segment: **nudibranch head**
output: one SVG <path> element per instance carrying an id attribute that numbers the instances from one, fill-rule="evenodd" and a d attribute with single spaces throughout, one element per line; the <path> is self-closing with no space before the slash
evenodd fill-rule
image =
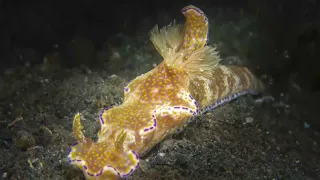
<path id="1" fill-rule="evenodd" d="M 118 139 L 117 143 L 113 142 L 104 141 L 95 143 L 90 139 L 86 138 L 82 135 L 82 139 L 78 139 L 78 142 L 71 146 L 68 155 L 69 163 L 78 166 L 84 173 L 87 179 L 116 179 L 128 177 L 134 170 L 138 168 L 139 164 L 139 157 L 134 151 L 122 149 L 120 144 L 122 143 L 126 133 L 122 133 Z M 74 125 L 81 125 L 79 121 L 80 121 L 80 115 L 76 114 L 74 121 Z M 74 132 L 74 134 L 82 134 L 81 132 Z M 73 129 L 82 129 L 80 127 Z"/>

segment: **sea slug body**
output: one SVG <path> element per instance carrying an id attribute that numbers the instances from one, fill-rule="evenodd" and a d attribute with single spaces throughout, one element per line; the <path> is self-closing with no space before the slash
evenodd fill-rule
<path id="1" fill-rule="evenodd" d="M 99 117 L 101 128 L 98 134 L 98 141 L 94 142 L 82 134 L 82 127 L 79 113 L 76 114 L 73 123 L 73 133 L 77 143 L 73 144 L 68 152 L 68 158 L 70 163 L 80 168 L 87 179 L 115 179 L 126 178 L 138 168 L 140 163 L 139 157 L 142 156 L 167 136 L 183 129 L 192 118 L 247 93 L 258 93 L 264 90 L 262 82 L 251 73 L 247 68 L 233 65 L 227 66 L 219 63 L 220 59 L 218 52 L 215 48 L 207 45 L 209 21 L 203 11 L 193 5 L 183 7 L 182 12 L 186 19 L 185 26 L 173 23 L 159 30 L 157 26 L 151 31 L 151 41 L 157 50 L 163 58 L 163 62 L 153 69 L 129 82 L 124 89 L 124 102 L 120 105 L 103 109 Z"/>

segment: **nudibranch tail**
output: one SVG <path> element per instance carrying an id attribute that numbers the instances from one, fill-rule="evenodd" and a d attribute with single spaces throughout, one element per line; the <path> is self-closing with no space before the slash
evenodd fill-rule
<path id="1" fill-rule="evenodd" d="M 131 150 L 125 149 L 121 147 L 126 136 L 126 132 L 124 130 L 115 141 L 103 141 L 95 143 L 91 139 L 84 137 L 81 132 L 74 132 L 78 141 L 78 142 L 72 145 L 68 153 L 69 163 L 78 166 L 84 173 L 87 179 L 118 179 L 128 177 L 134 170 L 138 168 L 139 164 L 139 158 L 137 153 Z M 74 119 L 74 125 L 81 127 L 80 118 L 79 112 Z M 81 128 L 73 128 L 77 131 L 81 130 Z"/>
<path id="2" fill-rule="evenodd" d="M 263 91 L 264 87 L 263 83 L 256 77 L 247 68 L 238 66 L 228 66 L 220 65 L 211 73 L 211 78 L 207 78 L 199 77 L 194 80 L 190 85 L 191 93 L 198 101 L 200 106 L 200 110 L 202 113 L 208 110 L 213 109 L 222 104 L 230 101 L 242 95 L 248 94 L 256 94 Z"/>

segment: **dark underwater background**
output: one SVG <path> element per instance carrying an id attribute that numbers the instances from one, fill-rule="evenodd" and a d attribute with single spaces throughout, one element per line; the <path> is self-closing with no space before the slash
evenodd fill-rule
<path id="1" fill-rule="evenodd" d="M 95 138 L 99 129 L 98 114 L 103 107 L 122 103 L 124 84 L 139 75 L 150 70 L 162 61 L 149 39 L 149 32 L 157 24 L 161 27 L 167 25 L 175 19 L 179 23 L 184 23 L 184 18 L 180 11 L 185 6 L 191 4 L 197 6 L 207 14 L 210 26 L 209 44 L 217 46 L 224 63 L 246 66 L 265 82 L 267 86 L 266 92 L 257 96 L 246 95 L 235 100 L 199 117 L 182 132 L 156 146 L 147 156 L 142 158 L 141 166 L 128 178 L 133 180 L 164 179 L 262 179 L 315 180 L 320 178 L 320 85 L 320 2 L 316 0 L 255 0 L 239 1 L 233 0 L 163 1 L 130 1 L 46 0 L 0 0 L 0 158 L 0 179 L 22 179 L 29 180 L 58 179 L 85 179 L 81 171 L 68 165 L 66 151 L 74 141 L 72 134 L 72 122 L 75 112 L 81 112 L 86 136 Z"/>

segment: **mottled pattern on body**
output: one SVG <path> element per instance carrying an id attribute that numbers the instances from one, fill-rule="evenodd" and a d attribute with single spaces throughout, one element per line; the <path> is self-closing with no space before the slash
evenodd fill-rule
<path id="1" fill-rule="evenodd" d="M 261 82 L 245 67 L 233 66 L 227 66 L 221 65 L 215 69 L 212 73 L 210 77 L 205 76 L 205 77 L 201 76 L 197 78 L 197 80 L 190 82 L 190 92 L 193 97 L 198 101 L 201 111 L 206 110 L 204 109 L 220 101 L 225 101 L 229 99 L 231 100 L 241 95 L 248 93 L 254 93 L 255 90 L 257 93 L 262 90 L 263 86 Z"/>

